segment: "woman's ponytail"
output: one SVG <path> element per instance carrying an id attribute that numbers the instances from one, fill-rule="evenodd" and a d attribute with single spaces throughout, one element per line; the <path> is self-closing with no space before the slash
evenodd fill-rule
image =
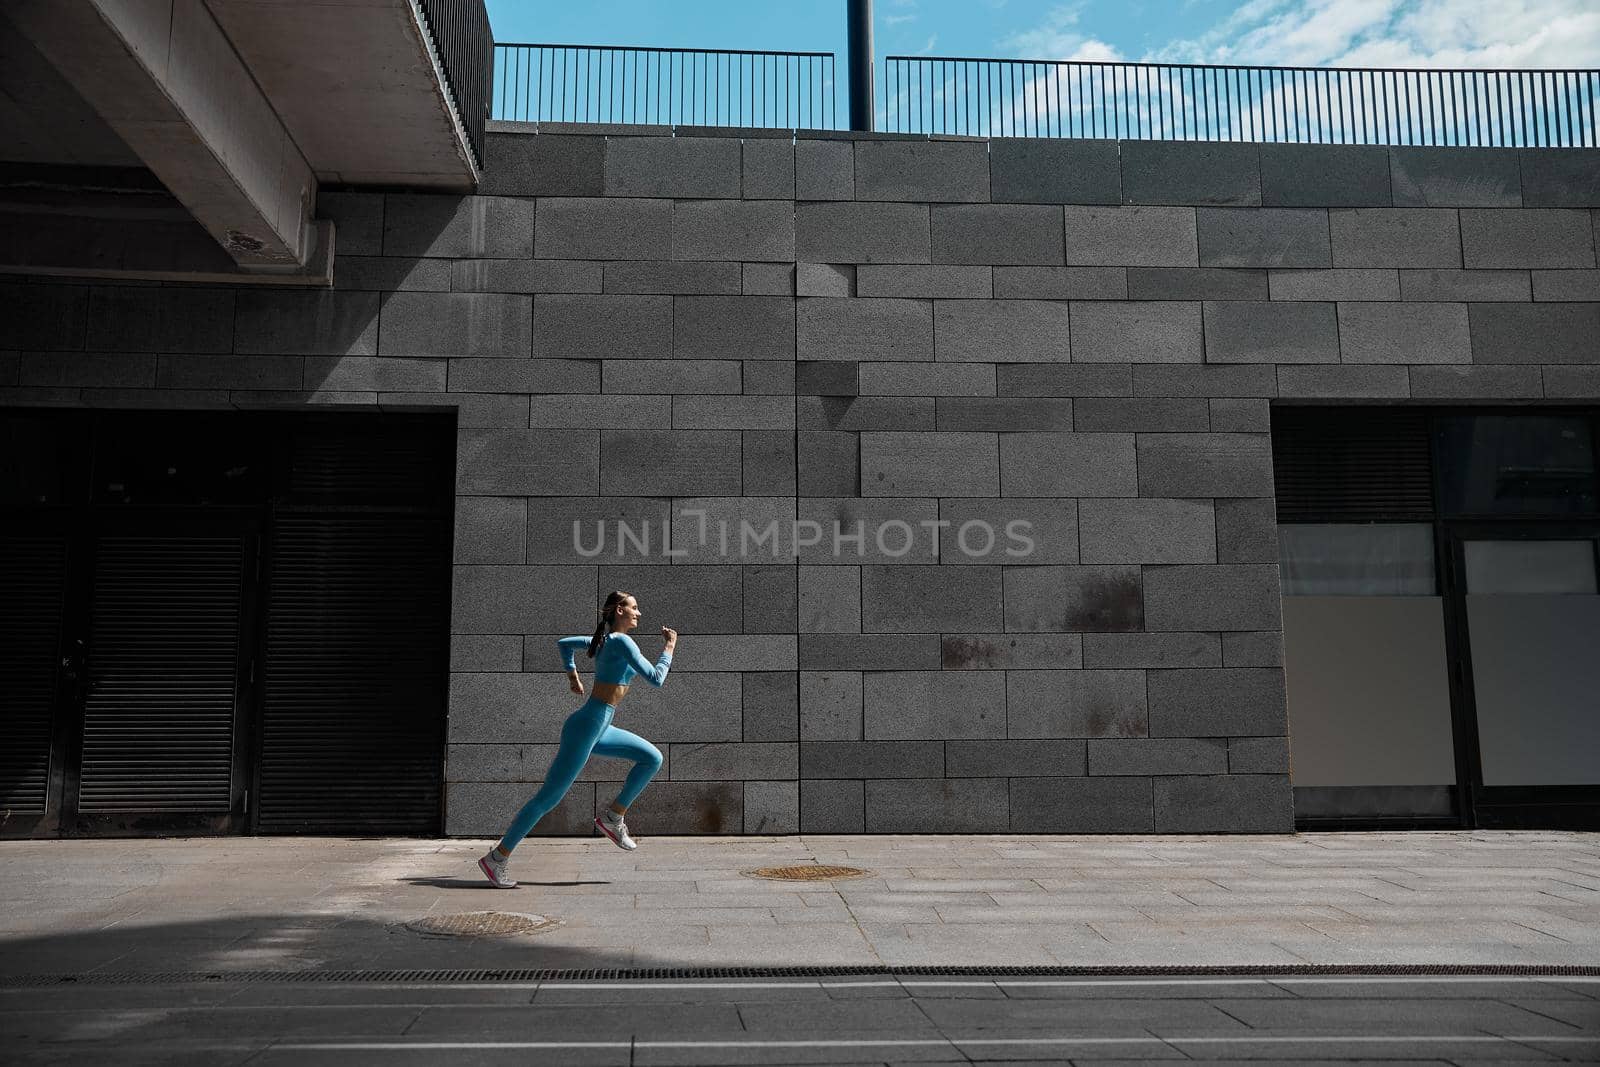
<path id="1" fill-rule="evenodd" d="M 602 607 L 600 617 L 592 639 L 587 648 L 587 655 L 591 658 L 595 657 L 609 634 L 618 605 L 631 595 L 622 591 L 614 591 L 609 594 Z"/>

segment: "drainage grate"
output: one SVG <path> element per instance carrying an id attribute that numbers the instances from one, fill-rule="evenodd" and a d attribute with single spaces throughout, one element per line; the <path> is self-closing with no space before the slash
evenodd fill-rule
<path id="1" fill-rule="evenodd" d="M 482 911 L 451 915 L 432 916 L 406 923 L 406 927 L 414 932 L 434 936 L 465 937 L 499 937 L 537 933 L 556 924 L 554 920 L 535 914 Z"/>
<path id="2" fill-rule="evenodd" d="M 846 866 L 820 865 L 803 865 L 766 867 L 743 873 L 749 876 L 776 880 L 817 881 L 861 877 L 872 873 L 866 870 Z"/>
<path id="3" fill-rule="evenodd" d="M 663 968 L 392 970 L 332 970 L 42 974 L 0 976 L 0 988 L 43 987 L 67 985 L 153 985 L 234 983 L 428 983 L 433 984 L 603 980 L 624 981 L 870 977 L 933 977 L 996 978 L 1256 976 L 1269 977 L 1340 976 L 1401 976 L 1423 978 L 1433 976 L 1600 977 L 1600 966 L 1572 965 L 1411 964 L 1401 965 L 1305 965 L 1173 966 L 883 966 L 863 965 L 771 967 L 739 966 Z"/>

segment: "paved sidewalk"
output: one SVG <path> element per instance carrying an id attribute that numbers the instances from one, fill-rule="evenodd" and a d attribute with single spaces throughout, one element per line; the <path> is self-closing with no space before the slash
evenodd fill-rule
<path id="1" fill-rule="evenodd" d="M 474 862 L 487 842 L 286 838 L 0 842 L 0 975 L 272 969 L 883 965 L 1600 964 L 1600 833 L 1475 832 L 1247 836 L 809 836 L 766 838 L 653 838 L 629 855 L 600 839 L 532 839 L 514 857 L 517 890 L 496 891 L 483 884 Z M 478 940 L 421 936 L 404 925 L 421 917 L 485 910 L 541 914 L 557 924 L 535 935 Z M 814 862 L 867 868 L 867 877 L 819 883 L 769 882 L 740 873 L 758 866 Z"/>

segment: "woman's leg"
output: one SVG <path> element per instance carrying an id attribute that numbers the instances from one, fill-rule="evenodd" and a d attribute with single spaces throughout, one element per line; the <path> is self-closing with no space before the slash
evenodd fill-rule
<path id="1" fill-rule="evenodd" d="M 654 745 L 637 735 L 613 726 L 606 726 L 593 747 L 593 752 L 598 755 L 628 759 L 634 763 L 616 800 L 611 806 L 611 810 L 619 815 L 625 812 L 658 771 L 662 763 L 662 755 Z"/>
<path id="2" fill-rule="evenodd" d="M 532 829 L 540 819 L 556 806 L 577 778 L 608 721 L 603 706 L 592 710 L 587 704 L 568 718 L 562 729 L 560 745 L 540 789 L 518 812 L 497 848 L 501 855 L 508 855 Z"/>

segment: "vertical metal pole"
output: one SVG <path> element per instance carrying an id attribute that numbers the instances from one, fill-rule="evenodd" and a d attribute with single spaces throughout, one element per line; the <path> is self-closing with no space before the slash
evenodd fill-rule
<path id="1" fill-rule="evenodd" d="M 874 127 L 873 70 L 873 39 L 872 35 L 873 15 L 872 0 L 847 0 L 847 39 L 849 63 L 850 130 L 871 131 Z"/>

